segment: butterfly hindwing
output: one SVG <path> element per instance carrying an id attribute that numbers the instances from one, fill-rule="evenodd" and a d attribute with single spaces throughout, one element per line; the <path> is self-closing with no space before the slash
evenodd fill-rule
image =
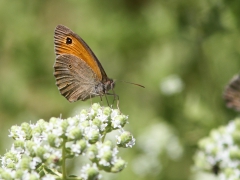
<path id="1" fill-rule="evenodd" d="M 99 84 L 98 78 L 96 76 L 88 65 L 84 61 L 73 55 L 61 55 L 57 56 L 56 61 L 54 65 L 54 71 L 55 69 L 54 75 L 56 79 L 56 83 L 62 95 L 66 97 L 70 102 L 73 102 L 79 100 L 85 100 L 91 97 L 94 97 L 94 89 L 95 85 Z M 83 72 L 85 73 L 80 73 Z"/>

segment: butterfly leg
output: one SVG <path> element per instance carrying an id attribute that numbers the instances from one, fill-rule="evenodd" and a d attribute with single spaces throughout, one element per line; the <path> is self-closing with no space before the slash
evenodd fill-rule
<path id="1" fill-rule="evenodd" d="M 106 94 L 103 95 L 105 96 L 108 106 L 110 107 Z"/>
<path id="2" fill-rule="evenodd" d="M 103 105 L 103 102 L 102 95 L 98 95 L 100 96 L 100 104 Z"/>
<path id="3" fill-rule="evenodd" d="M 120 111 L 119 104 L 119 96 L 118 95 L 114 93 L 114 90 L 112 95 L 112 93 L 106 93 L 106 95 L 109 95 L 114 96 L 114 99 L 112 104 L 114 104 L 114 102 L 117 98 L 117 107 Z"/>
<path id="4" fill-rule="evenodd" d="M 117 106 L 119 110 L 119 105 L 118 107 L 119 103 L 119 97 L 115 92 L 113 88 L 112 89 L 114 97 L 113 104 L 117 96 Z"/>
<path id="5" fill-rule="evenodd" d="M 90 93 L 91 106 L 93 105 L 91 95 Z"/>

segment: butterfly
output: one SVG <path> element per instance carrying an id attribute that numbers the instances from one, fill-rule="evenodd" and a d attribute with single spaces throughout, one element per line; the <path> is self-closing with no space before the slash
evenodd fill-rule
<path id="1" fill-rule="evenodd" d="M 56 58 L 54 65 L 54 75 L 56 80 L 56 84 L 61 94 L 70 102 L 74 102 L 80 100 L 84 101 L 88 99 L 96 96 L 100 96 L 100 98 L 105 95 L 110 95 L 114 95 L 114 97 L 119 97 L 113 92 L 113 94 L 108 93 L 109 90 L 113 90 L 115 84 L 113 80 L 108 77 L 102 66 L 100 62 L 93 52 L 83 39 L 67 27 L 62 25 L 58 25 L 55 29 L 54 34 L 54 43 Z"/>
<path id="2" fill-rule="evenodd" d="M 226 106 L 229 108 L 231 108 L 237 111 L 240 111 L 240 75 L 235 75 L 231 80 L 227 86 L 226 87 L 224 92 L 223 97 L 226 103 Z"/>

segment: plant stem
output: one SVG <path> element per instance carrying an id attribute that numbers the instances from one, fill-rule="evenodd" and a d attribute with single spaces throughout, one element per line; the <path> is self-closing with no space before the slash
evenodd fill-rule
<path id="1" fill-rule="evenodd" d="M 106 132 L 104 132 L 102 139 L 102 144 L 104 141 L 106 136 Z"/>
<path id="2" fill-rule="evenodd" d="M 63 142 L 62 149 L 62 179 L 65 180 L 67 177 L 66 173 L 66 169 L 65 165 L 66 167 L 66 161 L 65 163 L 66 158 L 66 154 L 64 153 L 66 153 L 66 149 L 65 148 L 67 147 L 65 147 L 66 143 L 65 139 Z"/>

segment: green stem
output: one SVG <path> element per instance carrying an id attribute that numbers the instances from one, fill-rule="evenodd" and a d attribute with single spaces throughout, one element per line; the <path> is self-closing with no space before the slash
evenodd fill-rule
<path id="1" fill-rule="evenodd" d="M 62 147 L 62 180 L 82 180 L 82 178 L 80 177 L 68 177 L 67 179 L 66 166 L 66 142 L 64 139 Z"/>
<path id="2" fill-rule="evenodd" d="M 104 141 L 106 136 L 106 132 L 104 132 L 102 139 L 102 144 Z"/>
<path id="3" fill-rule="evenodd" d="M 66 171 L 66 166 L 65 168 L 66 164 L 66 149 L 65 144 L 66 146 L 66 142 L 64 139 L 62 147 L 62 179 L 65 180 L 67 178 Z"/>

